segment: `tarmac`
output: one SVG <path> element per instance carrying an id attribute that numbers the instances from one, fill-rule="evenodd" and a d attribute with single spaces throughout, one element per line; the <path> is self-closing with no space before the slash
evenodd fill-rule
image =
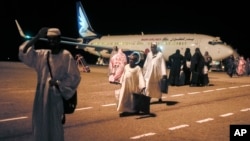
<path id="1" fill-rule="evenodd" d="M 225 72 L 209 72 L 210 86 L 203 87 L 175 86 L 169 86 L 169 92 L 162 94 L 163 103 L 158 103 L 156 98 L 151 100 L 150 114 L 146 115 L 136 115 L 125 117 L 119 117 L 119 112 L 116 111 L 116 105 L 115 90 L 119 89 L 121 85 L 110 84 L 108 81 L 108 66 L 100 66 L 90 65 L 90 73 L 81 72 L 82 80 L 78 89 L 78 103 L 77 108 L 74 114 L 67 115 L 66 119 L 65 130 L 65 141 L 113 141 L 120 141 L 137 140 L 150 141 L 154 140 L 161 141 L 226 141 L 230 140 L 230 125 L 250 125 L 250 80 L 248 76 L 230 78 Z M 34 70 L 26 66 L 20 62 L 0 62 L 0 105 L 1 109 L 0 120 L 0 141 L 31 141 L 32 134 L 31 125 L 31 120 L 32 108 L 36 83 L 36 74 Z"/>

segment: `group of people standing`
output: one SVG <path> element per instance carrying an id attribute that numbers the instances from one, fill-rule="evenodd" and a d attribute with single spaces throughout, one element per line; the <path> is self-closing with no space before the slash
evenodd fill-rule
<path id="1" fill-rule="evenodd" d="M 204 86 L 209 85 L 208 70 L 209 72 L 210 66 L 211 61 L 212 63 L 212 58 L 207 51 L 206 51 L 204 55 L 202 55 L 199 48 L 196 48 L 194 53 L 192 56 L 190 49 L 191 48 L 186 48 L 184 55 L 181 54 L 179 49 L 177 49 L 175 53 L 169 56 L 169 65 L 170 69 L 169 78 L 169 84 L 172 86 L 176 86 L 189 85 L 193 87 L 194 86 Z"/>
<path id="2" fill-rule="evenodd" d="M 229 76 L 232 77 L 235 75 L 236 76 L 245 76 L 243 75 L 249 76 L 250 74 L 250 58 L 245 59 L 243 56 L 235 57 L 232 55 L 230 56 L 226 59 L 226 63 L 227 69 L 226 71 Z"/>
<path id="3" fill-rule="evenodd" d="M 135 52 L 128 56 L 129 63 L 125 62 L 125 59 L 123 58 L 124 54 L 121 49 L 117 49 L 119 50 L 117 54 L 122 58 L 117 59 L 115 54 L 111 59 L 109 66 L 111 72 L 108 78 L 116 78 L 114 79 L 109 79 L 109 82 L 113 83 L 114 82 L 121 85 L 118 98 L 117 111 L 119 111 L 121 116 L 129 114 L 136 114 L 140 112 L 135 110 L 134 108 L 133 93 L 139 93 L 144 91 L 146 96 L 153 98 L 157 98 L 159 102 L 162 102 L 162 94 L 160 86 L 160 80 L 166 76 L 166 67 L 164 58 L 162 53 L 158 51 L 157 45 L 154 41 L 151 45 L 151 51 L 147 55 L 142 68 L 139 64 L 140 60 L 140 54 Z M 120 55 L 118 54 L 120 50 Z M 121 77 L 114 77 L 119 76 Z"/>
<path id="4" fill-rule="evenodd" d="M 206 51 L 204 55 L 203 56 L 199 48 L 196 48 L 194 53 L 191 59 L 191 67 L 190 65 L 191 77 L 190 86 L 205 86 L 209 85 L 208 70 L 209 72 L 210 66 L 211 61 L 212 63 L 212 58 L 207 51 Z"/>
<path id="5" fill-rule="evenodd" d="M 123 52 L 122 49 L 114 48 L 109 64 L 109 82 L 116 84 L 121 84 L 118 96 L 117 112 L 118 110 L 120 114 L 129 113 L 139 113 L 134 108 L 133 93 L 139 93 L 145 90 L 145 95 L 153 98 L 157 98 L 158 102 L 162 102 L 161 79 L 167 77 L 165 60 L 162 53 L 158 49 L 156 43 L 151 43 L 151 50 L 147 53 L 146 58 L 142 66 L 138 65 L 140 61 L 140 54 L 133 52 L 128 58 L 128 64 L 127 61 L 126 56 Z M 208 72 L 210 68 L 210 63 L 212 62 L 212 58 L 207 51 L 202 55 L 199 48 L 196 48 L 194 53 L 192 56 L 190 48 L 186 48 L 184 55 L 181 54 L 179 49 L 176 50 L 176 52 L 169 56 L 169 63 L 170 67 L 169 78 L 169 85 L 173 86 L 190 85 L 191 87 L 198 86 L 205 86 L 209 84 Z"/>
<path id="6" fill-rule="evenodd" d="M 32 118 L 32 122 L 33 140 L 38 141 L 64 141 L 64 133 L 63 124 L 64 116 L 63 99 L 68 99 L 72 97 L 81 81 L 81 76 L 76 61 L 70 52 L 60 46 L 61 36 L 61 31 L 57 28 L 49 28 L 45 27 L 40 29 L 36 36 L 30 40 L 21 44 L 19 48 L 19 57 L 22 62 L 33 69 L 37 72 L 37 84 L 34 99 Z M 145 60 L 143 66 L 139 66 L 140 60 L 140 54 L 135 52 L 130 55 L 127 64 L 127 58 L 121 49 L 115 47 L 110 62 L 109 81 L 110 83 L 121 84 L 118 101 L 117 111 L 121 112 L 120 115 L 124 115 L 124 113 L 137 113 L 141 111 L 135 111 L 133 104 L 133 93 L 138 93 L 145 91 L 146 96 L 153 98 L 157 98 L 159 102 L 162 102 L 161 79 L 167 77 L 165 60 L 162 53 L 158 51 L 156 42 L 151 43 L 151 50 L 148 52 Z M 179 74 L 173 71 L 180 71 L 183 69 L 186 77 L 185 84 L 195 85 L 199 85 L 203 83 L 200 79 L 206 61 L 201 54 L 199 48 L 196 49 L 193 56 L 190 55 L 190 50 L 187 48 L 185 55 L 181 57 L 180 53 L 177 49 L 176 55 L 171 56 L 170 60 L 173 60 L 170 72 L 170 84 L 176 84 L 177 78 L 173 74 Z M 49 48 L 35 49 L 35 43 L 42 38 L 47 38 L 48 40 Z M 176 62 L 183 64 L 183 67 L 173 67 L 177 64 Z M 81 63 L 86 63 L 81 60 L 79 55 L 78 58 Z M 192 73 L 192 78 L 190 81 L 188 78 Z"/>

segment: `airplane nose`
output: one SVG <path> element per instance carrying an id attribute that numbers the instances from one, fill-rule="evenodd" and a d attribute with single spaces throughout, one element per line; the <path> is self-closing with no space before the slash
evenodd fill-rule
<path id="1" fill-rule="evenodd" d="M 223 48 L 223 52 L 221 52 L 222 56 L 225 56 L 223 58 L 229 57 L 229 56 L 233 54 L 234 51 L 232 47 L 228 45 L 223 45 L 222 48 Z"/>

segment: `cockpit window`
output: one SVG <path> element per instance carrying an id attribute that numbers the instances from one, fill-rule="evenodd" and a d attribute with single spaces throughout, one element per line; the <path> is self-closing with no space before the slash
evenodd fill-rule
<path id="1" fill-rule="evenodd" d="M 212 45 L 221 44 L 225 44 L 221 41 L 209 41 L 208 43 Z"/>
<path id="2" fill-rule="evenodd" d="M 215 37 L 217 38 L 213 40 L 208 42 L 209 44 L 214 45 L 219 44 L 223 44 L 225 43 L 221 41 L 220 38 L 221 37 Z"/>

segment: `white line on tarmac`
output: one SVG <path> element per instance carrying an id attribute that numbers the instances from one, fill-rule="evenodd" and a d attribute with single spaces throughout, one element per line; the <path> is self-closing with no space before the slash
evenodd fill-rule
<path id="1" fill-rule="evenodd" d="M 189 92 L 191 93 L 186 93 L 189 94 L 197 94 L 201 92 Z"/>
<path id="2" fill-rule="evenodd" d="M 162 96 L 162 99 L 168 98 L 166 96 Z"/>
<path id="3" fill-rule="evenodd" d="M 91 109 L 94 107 L 87 107 L 83 108 L 79 108 L 75 109 L 76 111 L 80 110 L 84 110 Z"/>
<path id="4" fill-rule="evenodd" d="M 11 90 L 11 93 L 35 93 L 35 90 L 33 89 L 29 89 L 31 90 Z"/>
<path id="5" fill-rule="evenodd" d="M 204 119 L 201 120 L 195 122 L 199 123 L 202 123 L 214 120 L 213 118 L 208 118 Z"/>
<path id="6" fill-rule="evenodd" d="M 0 120 L 0 122 L 3 122 L 17 120 L 29 118 L 26 116 L 22 116 L 24 117 L 20 117 L 12 118 L 4 119 Z"/>
<path id="7" fill-rule="evenodd" d="M 174 130 L 186 127 L 190 126 L 186 124 L 182 124 L 184 125 L 174 126 L 176 127 L 167 128 L 170 130 Z"/>
<path id="8" fill-rule="evenodd" d="M 250 85 L 242 85 L 239 87 L 246 87 L 250 86 Z"/>
<path id="9" fill-rule="evenodd" d="M 209 92 L 213 92 L 215 90 L 207 90 L 202 92 L 206 93 Z"/>
<path id="10" fill-rule="evenodd" d="M 250 111 L 250 108 L 246 108 L 239 111 L 243 112 Z"/>
<path id="11" fill-rule="evenodd" d="M 225 90 L 227 88 L 217 88 L 219 89 L 215 89 L 218 90 Z"/>
<path id="12" fill-rule="evenodd" d="M 148 133 L 136 136 L 132 137 L 129 138 L 131 139 L 138 139 L 143 137 L 155 135 L 157 133 L 153 133 L 151 132 L 149 133 Z"/>
<path id="13" fill-rule="evenodd" d="M 115 103 L 111 103 L 113 104 L 110 104 L 100 105 L 106 107 L 109 106 L 115 106 L 117 104 Z"/>
<path id="14" fill-rule="evenodd" d="M 233 115 L 233 113 L 229 113 L 225 114 L 219 116 L 221 117 L 225 117 Z"/>
<path id="15" fill-rule="evenodd" d="M 183 94 L 176 94 L 174 95 L 169 96 L 171 97 L 177 97 L 185 95 Z"/>
<path id="16" fill-rule="evenodd" d="M 229 87 L 229 89 L 239 88 L 239 86 L 235 86 L 233 87 Z"/>

